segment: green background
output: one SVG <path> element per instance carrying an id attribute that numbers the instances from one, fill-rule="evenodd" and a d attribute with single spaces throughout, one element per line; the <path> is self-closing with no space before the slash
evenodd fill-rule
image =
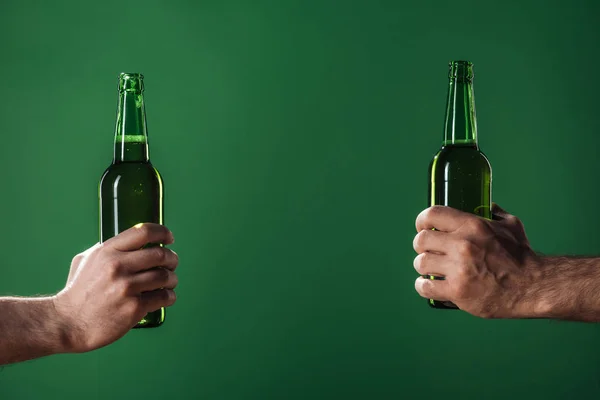
<path id="1" fill-rule="evenodd" d="M 494 171 L 493 199 L 523 220 L 534 248 L 548 254 L 599 254 L 595 211 L 599 195 L 597 153 L 600 144 L 599 3 L 594 1 L 479 1 L 475 2 L 389 1 L 136 1 L 54 2 L 1 0 L 0 7 L 0 165 L 2 172 L 1 295 L 53 294 L 64 286 L 71 257 L 98 241 L 97 182 L 111 160 L 116 101 L 116 77 L 121 70 L 145 73 L 151 157 L 166 181 L 165 223 L 176 233 L 173 248 L 180 256 L 178 303 L 169 311 L 166 324 L 157 330 L 133 331 L 115 344 L 87 354 L 54 356 L 5 367 L 0 373 L 0 399 L 400 399 L 591 399 L 600 397 L 600 325 L 550 321 L 497 321 L 477 319 L 461 312 L 430 310 L 414 290 L 414 217 L 426 206 L 427 165 L 441 144 L 449 59 L 473 60 L 481 145 Z"/>

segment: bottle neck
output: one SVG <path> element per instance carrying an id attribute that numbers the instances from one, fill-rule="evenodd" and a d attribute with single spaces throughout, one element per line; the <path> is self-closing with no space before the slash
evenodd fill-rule
<path id="1" fill-rule="evenodd" d="M 114 156 L 113 163 L 126 162 L 148 162 L 149 158 L 145 110 L 143 92 L 136 90 L 120 90 L 119 95 L 115 133 L 114 150 Z"/>
<path id="2" fill-rule="evenodd" d="M 445 123 L 444 146 L 453 145 L 477 146 L 477 129 L 474 94 L 472 78 L 473 78 L 472 63 L 464 64 L 451 62 Z"/>

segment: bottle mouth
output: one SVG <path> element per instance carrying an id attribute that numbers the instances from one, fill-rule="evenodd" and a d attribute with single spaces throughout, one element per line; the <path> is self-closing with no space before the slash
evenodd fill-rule
<path id="1" fill-rule="evenodd" d="M 463 60 L 459 60 L 455 61 L 451 61 L 449 64 L 449 79 L 457 79 L 458 82 L 472 82 L 474 76 L 473 67 L 473 63 L 469 61 Z"/>
<path id="2" fill-rule="evenodd" d="M 465 60 L 455 60 L 450 62 L 450 65 L 454 64 L 455 65 L 473 66 L 473 63 L 469 61 Z"/>
<path id="3" fill-rule="evenodd" d="M 120 92 L 126 91 L 127 92 L 143 92 L 144 88 L 143 80 L 144 76 L 140 73 L 134 73 L 120 72 L 118 79 L 118 88 Z"/>

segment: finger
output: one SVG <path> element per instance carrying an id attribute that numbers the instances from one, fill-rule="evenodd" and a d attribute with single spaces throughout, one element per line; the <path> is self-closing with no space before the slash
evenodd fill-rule
<path id="1" fill-rule="evenodd" d="M 516 228 L 524 233 L 524 228 L 522 223 L 516 216 L 509 213 L 503 209 L 495 203 L 492 203 L 492 219 L 503 223 L 514 228 Z"/>
<path id="2" fill-rule="evenodd" d="M 450 266 L 451 261 L 443 255 L 427 252 L 425 252 L 418 255 L 414 260 L 413 265 L 416 271 L 421 275 L 447 276 L 450 272 L 451 267 Z"/>
<path id="3" fill-rule="evenodd" d="M 439 301 L 450 301 L 447 294 L 448 290 L 448 285 L 447 281 L 443 280 L 435 280 L 428 278 L 418 277 L 415 282 L 415 289 L 422 297 Z"/>
<path id="4" fill-rule="evenodd" d="M 426 209 L 419 214 L 416 220 L 416 228 L 417 232 L 427 229 L 429 230 L 434 229 L 446 232 L 451 232 L 459 228 L 468 218 L 477 218 L 472 214 L 468 213 L 446 206 L 433 206 Z"/>
<path id="5" fill-rule="evenodd" d="M 121 255 L 120 258 L 121 265 L 127 270 L 135 273 L 155 267 L 162 267 L 171 270 L 175 270 L 178 265 L 179 259 L 177 254 L 170 249 L 158 246 L 155 246 L 125 253 Z"/>
<path id="6" fill-rule="evenodd" d="M 508 212 L 503 209 L 498 203 L 492 202 L 492 212 L 495 213 L 501 213 L 508 214 Z"/>
<path id="7" fill-rule="evenodd" d="M 502 208 L 496 203 L 492 202 L 492 213 L 493 219 L 499 220 L 503 220 L 510 216 L 512 214 L 510 214 Z"/>
<path id="8" fill-rule="evenodd" d="M 170 244 L 174 242 L 174 239 L 171 231 L 162 225 L 153 223 L 140 223 L 131 228 L 128 229 L 116 236 L 106 241 L 105 245 L 120 251 L 128 251 L 137 250 L 149 243 L 153 243 Z"/>
<path id="9" fill-rule="evenodd" d="M 176 296 L 174 291 L 170 289 L 159 289 L 142 293 L 141 294 L 141 306 L 145 309 L 146 313 L 156 311 L 162 307 L 166 307 L 170 306 L 174 304 L 176 300 Z"/>
<path id="10" fill-rule="evenodd" d="M 158 289 L 174 289 L 178 283 L 178 277 L 174 272 L 164 268 L 158 267 L 135 274 L 130 279 L 130 286 L 132 294 L 138 294 L 142 292 L 152 291 Z"/>
<path id="11" fill-rule="evenodd" d="M 418 254 L 428 251 L 443 254 L 447 252 L 451 248 L 450 244 L 451 238 L 448 233 L 440 231 L 428 230 L 423 230 L 418 232 L 413 241 L 413 248 Z"/>

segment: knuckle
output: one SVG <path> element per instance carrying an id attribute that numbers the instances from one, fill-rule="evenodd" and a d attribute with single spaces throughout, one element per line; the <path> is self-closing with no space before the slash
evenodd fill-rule
<path id="1" fill-rule="evenodd" d="M 166 306 L 172 304 L 175 300 L 175 296 L 174 291 L 168 289 L 164 289 L 160 291 L 160 293 L 161 303 L 165 305 Z"/>
<path id="2" fill-rule="evenodd" d="M 429 235 L 429 231 L 427 230 L 422 230 L 421 232 L 417 233 L 417 234 L 414 239 L 413 244 L 415 251 L 419 252 L 423 251 L 424 246 L 427 239 L 427 235 Z"/>
<path id="3" fill-rule="evenodd" d="M 164 284 L 168 283 L 168 282 L 170 278 L 170 273 L 167 269 L 163 268 L 158 268 L 156 271 L 157 279 L 160 283 Z"/>
<path id="4" fill-rule="evenodd" d="M 113 277 L 117 275 L 120 271 L 122 267 L 122 263 L 119 259 L 115 257 L 111 257 L 106 261 L 105 266 L 105 267 Z"/>
<path id="5" fill-rule="evenodd" d="M 179 257 L 177 253 L 171 250 L 168 251 L 171 253 L 173 260 L 173 266 L 175 266 L 176 267 L 179 263 Z"/>
<path id="6" fill-rule="evenodd" d="M 169 297 L 168 290 L 166 289 L 158 289 L 155 293 L 156 297 L 160 302 L 161 304 L 165 303 L 168 299 Z"/>
<path id="7" fill-rule="evenodd" d="M 147 237 L 151 234 L 152 230 L 150 224 L 145 223 L 143 224 L 137 228 L 140 233 L 145 237 Z"/>
<path id="8" fill-rule="evenodd" d="M 156 246 L 158 247 L 153 247 L 148 250 L 151 252 L 151 256 L 154 261 L 158 263 L 162 263 L 166 258 L 165 250 L 161 247 Z"/>
<path id="9" fill-rule="evenodd" d="M 520 229 L 524 230 L 524 226 L 523 222 L 517 217 L 512 215 L 511 216 L 507 218 L 508 223 Z"/>
<path id="10" fill-rule="evenodd" d="M 443 212 L 443 211 L 445 208 L 445 206 L 439 205 L 434 205 L 429 208 L 429 212 L 434 216 L 436 216 Z"/>
<path id="11" fill-rule="evenodd" d="M 421 277 L 420 277 L 415 280 L 415 290 L 423 297 L 429 297 L 430 290 L 430 286 L 431 284 L 429 280 Z"/>
<path id="12" fill-rule="evenodd" d="M 126 279 L 122 279 L 114 285 L 117 296 L 122 297 L 120 298 L 128 297 L 133 288 L 133 285 L 131 281 Z"/>
<path id="13" fill-rule="evenodd" d="M 476 247 L 471 241 L 467 240 L 461 240 L 457 245 L 457 251 L 458 253 L 462 258 L 469 259 L 473 258 L 476 252 Z"/>
<path id="14" fill-rule="evenodd" d="M 175 288 L 178 284 L 179 280 L 177 275 L 176 274 L 171 272 L 170 275 L 171 280 L 171 284 L 172 288 Z"/>
<path id="15" fill-rule="evenodd" d="M 424 211 L 424 218 L 427 220 L 435 219 L 439 217 L 443 211 L 443 206 L 437 205 L 435 205 L 430 207 Z"/>
<path id="16" fill-rule="evenodd" d="M 80 253 L 74 257 L 73 258 L 71 262 L 70 267 L 72 271 L 78 269 L 81 264 L 83 261 L 85 256 L 84 255 Z"/>
<path id="17" fill-rule="evenodd" d="M 470 230 L 476 234 L 482 234 L 486 232 L 486 228 L 487 228 L 486 224 L 484 220 L 478 217 L 474 217 L 470 219 L 469 224 Z"/>
<path id="18" fill-rule="evenodd" d="M 124 279 L 121 279 L 120 284 L 123 289 L 128 292 L 134 288 L 135 288 L 135 283 L 133 279 L 134 278 L 128 278 Z"/>
<path id="19" fill-rule="evenodd" d="M 423 253 L 414 258 L 414 262 L 413 264 L 416 271 L 421 275 L 423 275 L 423 272 L 425 269 L 426 258 L 428 258 L 427 253 Z"/>
<path id="20" fill-rule="evenodd" d="M 177 299 L 177 295 L 176 295 L 175 291 L 171 290 L 169 290 L 169 305 L 171 305 L 175 303 Z"/>
<path id="21" fill-rule="evenodd" d="M 509 214 L 505 216 L 504 220 L 509 222 L 514 223 L 518 221 L 519 220 L 515 215 Z"/>

